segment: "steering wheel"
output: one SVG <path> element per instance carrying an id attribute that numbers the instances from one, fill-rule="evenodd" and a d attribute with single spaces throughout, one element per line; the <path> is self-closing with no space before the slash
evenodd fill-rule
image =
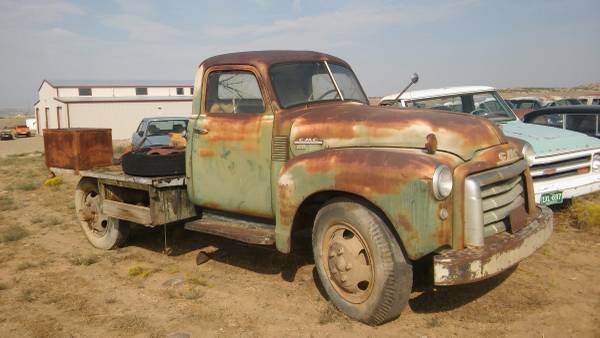
<path id="1" fill-rule="evenodd" d="M 471 112 L 470 114 L 478 116 L 485 116 L 489 115 L 489 111 L 488 111 L 484 109 L 476 109 L 472 111 Z"/>
<path id="2" fill-rule="evenodd" d="M 318 97 L 316 100 L 317 101 L 322 99 L 326 96 L 334 92 L 338 93 L 337 92 L 337 89 L 331 89 L 327 91 Z M 340 95 L 335 95 L 338 96 Z"/>

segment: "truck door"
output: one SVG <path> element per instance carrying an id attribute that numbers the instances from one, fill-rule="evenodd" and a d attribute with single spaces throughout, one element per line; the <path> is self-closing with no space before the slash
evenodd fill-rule
<path id="1" fill-rule="evenodd" d="M 233 70 L 222 67 L 215 67 L 208 70 L 203 77 L 203 90 L 199 115 L 191 129 L 193 133 L 190 152 L 191 160 L 191 181 L 190 197 L 194 203 L 203 207 L 263 217 L 272 218 L 270 167 L 273 115 L 260 80 L 258 74 L 250 67 L 240 67 Z"/>

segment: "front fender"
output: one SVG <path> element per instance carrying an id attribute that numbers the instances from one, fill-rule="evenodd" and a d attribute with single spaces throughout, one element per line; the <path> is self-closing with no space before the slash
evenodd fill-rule
<path id="1" fill-rule="evenodd" d="M 346 148 L 313 152 L 297 157 L 287 162 L 280 172 L 277 188 L 277 204 L 276 245 L 281 252 L 290 252 L 292 224 L 300 206 L 310 196 L 323 191 L 336 191 L 357 195 L 367 200 L 382 211 L 392 225 L 400 239 L 409 258 L 417 259 L 451 242 L 452 199 L 448 198 L 443 201 L 436 200 L 431 190 L 431 178 L 436 167 L 443 162 L 453 168 L 457 161 L 454 156 L 438 152 L 436 155 L 429 155 L 414 149 L 367 148 Z M 446 208 L 449 214 L 445 221 L 439 218 L 441 208 Z"/>

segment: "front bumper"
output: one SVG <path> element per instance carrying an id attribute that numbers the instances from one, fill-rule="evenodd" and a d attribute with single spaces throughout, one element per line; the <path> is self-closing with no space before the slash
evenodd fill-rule
<path id="1" fill-rule="evenodd" d="M 547 181 L 536 181 L 535 176 L 533 179 L 533 183 L 536 203 L 540 203 L 541 194 L 560 191 L 565 199 L 572 198 L 595 192 L 600 191 L 600 174 L 594 173 L 589 173 L 591 174 L 578 175 L 570 177 L 566 177 Z"/>
<path id="2" fill-rule="evenodd" d="M 447 250 L 435 256 L 433 260 L 434 285 L 454 285 L 474 282 L 491 277 L 513 266 L 533 253 L 549 239 L 553 229 L 553 213 L 548 207 L 540 206 L 541 210 L 540 215 L 528 225 L 516 233 L 512 234 L 505 232 L 494 235 L 485 239 L 485 245 L 481 248 L 468 248 L 460 250 Z"/>

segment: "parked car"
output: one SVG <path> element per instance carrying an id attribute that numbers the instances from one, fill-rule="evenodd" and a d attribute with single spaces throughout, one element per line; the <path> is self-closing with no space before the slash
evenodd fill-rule
<path id="1" fill-rule="evenodd" d="M 577 98 L 561 98 L 563 99 L 559 99 L 552 101 L 548 102 L 544 107 L 564 106 L 576 105 L 580 105 L 583 103 Z"/>
<path id="2" fill-rule="evenodd" d="M 15 132 L 16 131 L 12 128 L 3 128 L 0 132 L 0 140 L 11 140 L 15 138 L 16 137 Z"/>
<path id="3" fill-rule="evenodd" d="M 583 105 L 600 105 L 600 96 L 583 96 L 578 98 Z"/>
<path id="4" fill-rule="evenodd" d="M 17 125 L 15 129 L 15 133 L 17 137 L 30 137 L 31 135 L 31 131 L 29 127 L 25 125 Z"/>
<path id="5" fill-rule="evenodd" d="M 446 110 L 484 117 L 496 123 L 507 136 L 512 137 L 516 145 L 519 146 L 528 160 L 534 184 L 536 202 L 546 205 L 563 203 L 563 199 L 571 198 L 600 190 L 600 140 L 578 132 L 525 123 L 519 120 L 493 87 L 479 86 L 465 86 L 412 91 L 402 94 L 397 103 L 392 102 L 398 95 L 390 95 L 383 98 L 379 104 L 386 105 L 394 104 L 403 107 L 428 108 Z"/>
<path id="6" fill-rule="evenodd" d="M 544 104 L 541 100 L 536 97 L 516 97 L 506 100 L 506 102 L 511 104 L 513 109 L 537 109 L 542 108 Z"/>
<path id="7" fill-rule="evenodd" d="M 524 116 L 524 122 L 529 123 L 571 130 L 587 134 L 589 136 L 600 138 L 600 106 L 577 105 L 579 106 L 571 106 L 549 107 L 532 111 Z"/>
<path id="8" fill-rule="evenodd" d="M 136 131 L 132 136 L 132 145 L 133 149 L 151 146 L 164 145 L 169 145 L 171 142 L 171 133 L 184 134 L 187 128 L 188 117 L 152 117 L 150 118 L 144 118 L 140 123 Z"/>

